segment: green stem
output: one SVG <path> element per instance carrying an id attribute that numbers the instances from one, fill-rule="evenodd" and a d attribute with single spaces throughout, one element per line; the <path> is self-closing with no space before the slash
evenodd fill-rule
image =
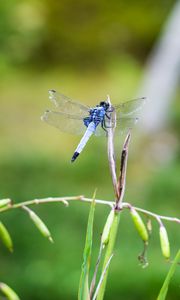
<path id="1" fill-rule="evenodd" d="M 116 212 L 114 216 L 114 218 L 111 229 L 109 237 L 109 241 L 107 246 L 105 255 L 104 259 L 102 273 L 106 267 L 107 264 L 110 258 L 113 253 L 114 249 L 114 246 L 117 234 L 119 221 L 120 219 L 120 212 Z M 105 275 L 101 286 L 98 293 L 97 300 L 103 300 L 106 287 L 106 285 L 108 274 L 109 268 L 108 268 Z"/>

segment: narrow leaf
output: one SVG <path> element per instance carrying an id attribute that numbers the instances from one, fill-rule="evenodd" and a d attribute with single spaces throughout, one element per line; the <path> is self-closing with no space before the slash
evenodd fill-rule
<path id="1" fill-rule="evenodd" d="M 177 253 L 177 254 L 174 260 L 166 277 L 162 287 L 158 296 L 157 300 L 165 300 L 167 294 L 170 281 L 175 271 L 177 265 L 180 259 L 180 249 Z"/>
<path id="2" fill-rule="evenodd" d="M 109 241 L 105 249 L 106 249 L 104 260 L 104 261 L 101 274 L 103 273 L 103 280 L 99 288 L 98 294 L 97 296 L 97 300 L 103 300 L 106 287 L 106 285 L 109 269 L 107 266 L 109 263 L 109 262 L 114 250 L 114 246 L 117 234 L 118 227 L 120 218 L 120 213 L 118 212 L 119 213 L 115 213 L 109 236 Z M 103 271 L 106 270 L 105 272 Z"/>
<path id="3" fill-rule="evenodd" d="M 102 255 L 102 251 L 104 247 L 105 246 L 101 243 L 100 242 L 100 247 L 98 256 L 94 272 L 91 283 L 90 288 L 90 299 L 92 299 L 93 292 L 96 284 L 96 279 L 98 270 Z"/>
<path id="4" fill-rule="evenodd" d="M 83 256 L 83 261 L 81 275 L 80 279 L 78 296 L 78 300 L 90 300 L 89 289 L 88 278 L 89 280 L 89 274 L 91 255 L 92 246 L 93 230 L 93 226 L 95 207 L 95 194 L 94 194 L 90 209 L 87 227 L 86 238 Z"/>
<path id="5" fill-rule="evenodd" d="M 48 238 L 50 242 L 53 242 L 53 240 L 51 236 L 51 234 L 49 230 L 45 224 L 36 213 L 27 207 L 25 206 L 23 206 L 23 209 L 27 211 L 31 219 L 37 228 L 43 236 Z"/>
<path id="6" fill-rule="evenodd" d="M 8 300 L 20 300 L 19 296 L 15 293 L 15 291 L 6 284 L 2 282 L 0 282 L 0 289 L 5 296 L 6 296 Z"/>
<path id="7" fill-rule="evenodd" d="M 102 284 L 106 273 L 109 267 L 111 260 L 113 256 L 113 254 L 112 254 L 109 259 L 102 273 L 98 284 L 92 300 L 96 300 L 99 290 Z"/>
<path id="8" fill-rule="evenodd" d="M 114 215 L 115 215 L 114 209 L 112 209 L 109 214 L 105 224 L 101 238 L 101 241 L 102 245 L 106 245 L 109 241 L 109 237 L 112 224 L 114 219 Z"/>
<path id="9" fill-rule="evenodd" d="M 0 237 L 3 243 L 7 248 L 10 252 L 13 252 L 13 243 L 10 235 L 7 229 L 1 221 L 0 223 Z"/>

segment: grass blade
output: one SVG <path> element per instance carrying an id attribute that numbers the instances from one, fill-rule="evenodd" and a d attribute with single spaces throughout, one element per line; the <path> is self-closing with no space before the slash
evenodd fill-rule
<path id="1" fill-rule="evenodd" d="M 78 300 L 90 300 L 89 287 L 88 281 L 89 277 L 89 273 L 91 256 L 92 245 L 93 231 L 94 212 L 95 210 L 95 203 L 94 198 L 95 200 L 95 193 L 93 196 L 93 200 L 91 204 L 88 221 L 86 236 L 85 247 L 84 246 L 83 261 L 81 275 L 80 279 L 78 296 Z"/>
<path id="2" fill-rule="evenodd" d="M 111 260 L 113 256 L 113 254 L 112 254 L 109 259 L 103 271 L 103 273 L 102 273 L 98 284 L 94 295 L 92 300 L 96 300 L 99 290 L 102 284 L 106 273 L 110 264 Z"/>
<path id="3" fill-rule="evenodd" d="M 167 294 L 170 281 L 175 271 L 177 265 L 180 259 L 180 249 L 177 253 L 176 257 L 175 258 L 167 275 L 164 282 L 159 294 L 157 300 L 165 300 Z"/>
<path id="4" fill-rule="evenodd" d="M 106 249 L 103 266 L 102 270 L 102 274 L 106 268 L 107 265 L 112 255 L 114 250 L 114 246 L 117 234 L 120 217 L 120 213 L 119 212 L 114 214 L 114 219 L 111 228 L 109 237 L 109 241 L 106 247 Z M 103 300 L 106 287 L 106 285 L 108 274 L 109 269 L 108 267 L 106 271 L 104 274 L 103 280 L 101 285 L 100 286 L 97 297 L 97 300 Z"/>
<path id="5" fill-rule="evenodd" d="M 98 256 L 96 264 L 94 273 L 92 279 L 90 287 L 90 300 L 92 297 L 93 293 L 96 283 L 96 279 L 99 266 L 102 255 L 103 246 L 104 245 L 100 244 L 100 247 Z"/>

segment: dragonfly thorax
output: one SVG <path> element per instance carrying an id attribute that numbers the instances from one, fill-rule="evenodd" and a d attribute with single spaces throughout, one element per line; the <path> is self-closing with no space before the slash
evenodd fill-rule
<path id="1" fill-rule="evenodd" d="M 90 109 L 89 114 L 89 116 L 83 119 L 84 123 L 86 127 L 92 122 L 94 122 L 95 126 L 99 126 L 98 125 L 100 122 L 101 124 L 104 119 L 104 115 L 105 117 L 106 112 L 105 108 L 102 106 L 98 105 L 95 107 Z"/>
<path id="2" fill-rule="evenodd" d="M 99 106 L 99 107 L 94 108 L 91 113 L 91 117 L 92 121 L 96 122 L 94 123 L 98 122 L 97 123 L 101 122 L 104 118 L 106 112 L 104 108 L 104 107 Z"/>

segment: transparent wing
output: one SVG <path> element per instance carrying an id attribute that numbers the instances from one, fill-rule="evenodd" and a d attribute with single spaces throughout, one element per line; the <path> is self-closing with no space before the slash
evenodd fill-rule
<path id="1" fill-rule="evenodd" d="M 139 119 L 136 117 L 124 117 L 117 119 L 116 122 L 115 134 L 121 134 L 133 128 L 133 126 L 137 123 Z"/>
<path id="2" fill-rule="evenodd" d="M 114 128 L 115 124 L 116 124 L 114 135 L 119 135 L 133 128 L 134 125 L 138 122 L 138 118 L 136 117 L 120 117 L 122 118 L 118 118 L 116 121 L 112 119 L 111 121 L 107 119 L 105 120 L 106 128 L 107 129 L 105 131 L 101 126 L 101 124 L 98 125 L 96 129 L 95 135 L 98 136 L 106 136 L 107 134 L 108 128 Z"/>
<path id="3" fill-rule="evenodd" d="M 54 104 L 58 110 L 59 111 L 65 113 L 83 117 L 88 116 L 88 112 L 90 108 L 90 107 L 87 106 L 72 100 L 66 96 L 62 94 L 57 92 L 54 90 L 50 90 L 49 93 L 49 98 Z"/>
<path id="4" fill-rule="evenodd" d="M 63 132 L 66 132 L 72 134 L 81 135 L 85 132 L 86 128 L 81 117 L 79 117 L 65 113 L 52 111 L 46 111 L 42 117 L 41 118 L 42 120 L 55 127 L 59 129 Z"/>
<path id="5" fill-rule="evenodd" d="M 133 100 L 122 103 L 118 105 L 114 105 L 113 107 L 114 107 L 116 112 L 117 118 L 123 116 L 127 116 L 133 114 L 141 109 L 145 103 L 146 99 L 145 97 L 141 97 L 143 98 L 138 98 Z"/>

